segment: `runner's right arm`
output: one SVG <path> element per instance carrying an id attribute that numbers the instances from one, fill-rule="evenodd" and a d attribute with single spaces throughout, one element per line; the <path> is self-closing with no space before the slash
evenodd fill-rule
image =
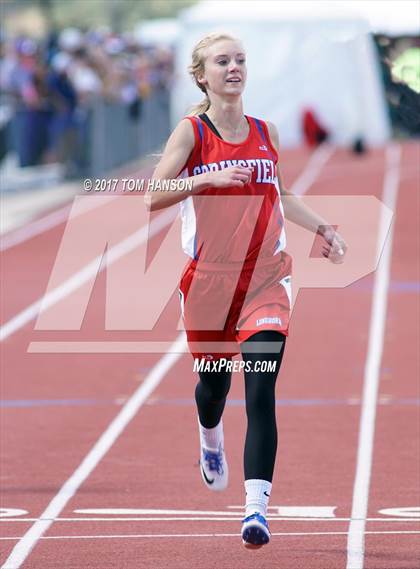
<path id="1" fill-rule="evenodd" d="M 251 172 L 250 168 L 236 167 L 232 167 L 216 172 L 208 172 L 180 180 L 177 189 L 168 191 L 161 190 L 147 191 L 144 198 L 147 209 L 152 211 L 168 207 L 208 188 L 213 187 L 243 186 L 250 180 Z M 193 149 L 195 143 L 193 127 L 189 120 L 182 120 L 177 126 L 169 138 L 162 157 L 152 176 L 152 180 L 174 180 L 184 168 Z M 190 192 L 184 188 L 186 180 L 193 182 L 193 188 Z"/>

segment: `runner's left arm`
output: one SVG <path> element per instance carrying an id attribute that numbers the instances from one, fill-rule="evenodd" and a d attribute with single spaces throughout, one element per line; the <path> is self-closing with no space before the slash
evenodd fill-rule
<path id="1" fill-rule="evenodd" d="M 312 232 L 321 235 L 325 241 L 325 245 L 323 248 L 323 255 L 335 263 L 342 262 L 347 246 L 344 240 L 336 231 L 332 225 L 317 213 L 304 203 L 302 199 L 286 189 L 283 183 L 279 165 L 277 163 L 277 175 L 280 192 L 283 198 L 282 201 L 286 219 Z M 270 138 L 273 145 L 279 155 L 279 138 L 277 129 L 274 124 L 267 122 Z"/>

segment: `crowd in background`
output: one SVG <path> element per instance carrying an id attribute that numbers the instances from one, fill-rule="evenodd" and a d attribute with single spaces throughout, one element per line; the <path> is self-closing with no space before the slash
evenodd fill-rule
<path id="1" fill-rule="evenodd" d="M 77 144 L 77 138 L 83 137 L 89 108 L 100 99 L 125 105 L 130 116 L 135 120 L 141 115 L 142 102 L 156 90 L 170 88 L 173 74 L 173 54 L 168 48 L 140 44 L 134 35 L 126 34 L 118 35 L 105 28 L 84 32 L 75 28 L 67 28 L 58 33 L 52 33 L 43 43 L 28 37 L 0 38 L 1 54 L 0 59 L 1 115 L 10 128 L 2 128 L 2 155 L 11 144 L 17 152 L 21 166 L 64 160 L 70 146 Z"/>
<path id="2" fill-rule="evenodd" d="M 83 31 L 76 28 L 69 28 L 52 33 L 42 41 L 26 36 L 10 38 L 0 37 L 0 162 L 11 150 L 16 153 L 20 167 L 57 162 L 65 163 L 68 175 L 80 175 L 86 165 L 84 148 L 88 148 L 90 110 L 100 101 L 118 104 L 125 108 L 129 119 L 136 122 L 141 117 L 143 101 L 158 91 L 169 91 L 173 78 L 174 55 L 170 48 L 143 43 L 132 33 L 116 34 L 105 28 Z M 420 39 L 411 37 L 393 38 L 375 36 L 393 131 L 400 135 L 420 135 L 420 94 L 391 75 L 391 62 L 398 53 L 410 47 L 420 47 Z M 305 114 L 303 121 L 303 131 L 309 144 L 319 143 L 318 136 L 327 137 L 321 124 L 314 130 L 314 117 Z"/>

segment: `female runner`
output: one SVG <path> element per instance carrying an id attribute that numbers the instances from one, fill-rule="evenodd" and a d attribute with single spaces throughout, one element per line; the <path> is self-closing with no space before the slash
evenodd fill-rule
<path id="1" fill-rule="evenodd" d="M 285 252 L 284 217 L 324 237 L 324 255 L 334 262 L 341 262 L 346 248 L 344 241 L 327 222 L 283 188 L 278 167 L 279 139 L 274 124 L 244 115 L 242 98 L 247 76 L 245 54 L 242 42 L 228 34 L 209 34 L 195 46 L 189 71 L 200 90 L 205 93 L 204 101 L 179 123 L 171 135 L 152 179 L 175 179 L 181 174 L 194 182 L 192 192 L 184 191 L 185 180 L 172 192 L 157 191 L 146 194 L 145 201 L 149 210 L 157 210 L 181 201 L 183 249 L 192 258 L 183 273 L 179 290 L 183 316 L 189 347 L 193 357 L 212 364 L 201 367 L 195 392 L 201 450 L 200 465 L 203 481 L 210 490 L 224 490 L 228 482 L 228 466 L 225 455 L 222 416 L 231 381 L 232 356 L 241 352 L 244 368 L 247 426 L 244 454 L 244 472 L 246 497 L 245 514 L 242 524 L 242 541 L 247 548 L 258 548 L 269 542 L 270 534 L 266 519 L 277 449 L 277 432 L 275 410 L 275 385 L 283 355 L 289 323 L 291 259 Z M 288 198 L 281 202 L 280 195 Z"/>

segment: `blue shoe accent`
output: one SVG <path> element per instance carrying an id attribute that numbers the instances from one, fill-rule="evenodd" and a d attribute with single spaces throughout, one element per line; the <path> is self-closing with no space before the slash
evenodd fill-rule
<path id="1" fill-rule="evenodd" d="M 268 543 L 270 539 L 270 531 L 265 517 L 257 512 L 243 519 L 242 524 L 242 535 L 243 545 L 247 548 L 254 549 L 259 548 Z"/>
<path id="2" fill-rule="evenodd" d="M 221 448 L 216 452 L 209 450 L 203 448 L 203 460 L 206 464 L 210 472 L 215 472 L 219 475 L 223 475 L 224 471 L 223 466 L 223 452 Z"/>
<path id="3" fill-rule="evenodd" d="M 207 449 L 203 447 L 201 449 L 200 468 L 203 481 L 208 488 L 214 491 L 220 491 L 225 489 L 228 484 L 228 466 L 222 445 L 220 445 L 218 449 Z"/>

